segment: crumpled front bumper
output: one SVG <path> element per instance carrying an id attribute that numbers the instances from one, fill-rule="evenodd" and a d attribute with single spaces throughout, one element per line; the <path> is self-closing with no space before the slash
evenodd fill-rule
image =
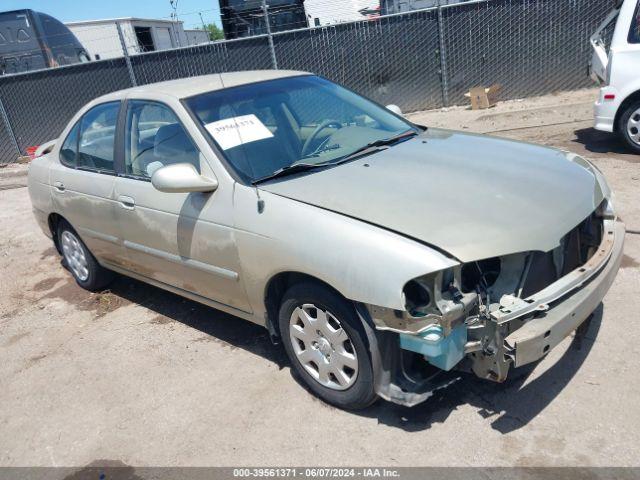
<path id="1" fill-rule="evenodd" d="M 412 370 L 412 365 L 404 362 L 407 351 L 423 353 L 421 349 L 402 347 L 401 337 L 403 333 L 379 328 L 366 305 L 356 304 L 367 334 L 375 375 L 375 388 L 378 395 L 389 401 L 407 406 L 412 406 L 422 402 L 433 395 L 434 391 L 445 387 L 460 379 L 460 371 L 474 371 L 478 376 L 500 382 L 505 380 L 511 367 L 519 367 L 536 361 L 542 358 L 585 321 L 599 305 L 613 282 L 622 260 L 625 231 L 625 225 L 610 217 L 603 220 L 603 237 L 598 249 L 586 263 L 530 297 L 491 312 L 492 321 L 495 326 L 495 348 L 484 352 L 474 346 L 480 341 L 470 341 L 463 346 L 467 359 L 480 362 L 478 372 L 474 364 L 442 367 L 435 362 L 428 362 L 438 367 L 432 376 L 422 377 Z"/>
<path id="2" fill-rule="evenodd" d="M 543 357 L 586 320 L 601 302 L 613 282 L 622 260 L 625 231 L 624 223 L 611 221 L 613 227 L 605 232 L 605 236 L 599 250 L 589 262 L 583 266 L 584 271 L 590 268 L 600 268 L 583 285 L 564 296 L 550 303 L 547 310 L 531 319 L 504 339 L 507 355 L 513 360 L 513 366 L 517 367 L 534 362 Z"/>

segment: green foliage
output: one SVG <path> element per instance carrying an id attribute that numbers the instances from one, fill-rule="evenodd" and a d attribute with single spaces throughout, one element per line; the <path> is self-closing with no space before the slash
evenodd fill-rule
<path id="1" fill-rule="evenodd" d="M 208 32 L 210 40 L 213 41 L 220 40 L 224 39 L 224 34 L 222 30 L 216 25 L 212 23 L 209 23 L 204 26 L 205 30 Z"/>

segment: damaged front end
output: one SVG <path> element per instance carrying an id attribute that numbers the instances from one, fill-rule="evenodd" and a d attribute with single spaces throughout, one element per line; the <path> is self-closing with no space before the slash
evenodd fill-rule
<path id="1" fill-rule="evenodd" d="M 410 280 L 404 287 L 405 310 L 395 310 L 369 305 L 363 306 L 375 329 L 375 341 L 381 373 L 376 385 L 379 395 L 394 402 L 411 406 L 426 400 L 434 390 L 450 383 L 458 371 L 471 371 L 479 377 L 499 382 L 506 380 L 510 367 L 517 367 L 539 360 L 588 318 L 601 301 L 613 281 L 621 260 L 625 226 L 616 220 L 609 201 L 605 199 L 593 213 L 564 236 L 557 247 L 548 252 L 528 251 L 470 262 Z"/>

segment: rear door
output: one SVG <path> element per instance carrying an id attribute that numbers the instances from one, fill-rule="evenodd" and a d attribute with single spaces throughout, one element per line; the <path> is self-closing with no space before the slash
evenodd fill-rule
<path id="1" fill-rule="evenodd" d="M 76 123 L 66 136 L 58 153 L 59 163 L 54 163 L 50 171 L 50 178 L 55 209 L 66 219 L 77 232 L 90 250 L 102 262 L 121 266 L 126 265 L 126 254 L 120 241 L 121 235 L 115 215 L 115 203 L 113 197 L 116 177 L 115 170 L 115 148 L 118 119 L 121 102 L 117 101 L 98 105 L 88 110 Z"/>

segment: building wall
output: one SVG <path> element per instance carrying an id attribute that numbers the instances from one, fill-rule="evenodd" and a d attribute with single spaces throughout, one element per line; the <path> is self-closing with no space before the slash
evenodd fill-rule
<path id="1" fill-rule="evenodd" d="M 363 15 L 360 10 L 366 9 L 370 11 L 374 11 L 380 7 L 380 0 L 306 0 L 304 4 L 307 15 L 307 20 L 310 27 L 315 26 L 319 23 L 321 25 L 326 25 L 361 20 L 368 18 L 370 14 Z"/>
<path id="2" fill-rule="evenodd" d="M 210 41 L 208 32 L 203 30 L 199 30 L 185 30 L 185 33 L 188 45 L 197 45 L 210 42 Z"/>

